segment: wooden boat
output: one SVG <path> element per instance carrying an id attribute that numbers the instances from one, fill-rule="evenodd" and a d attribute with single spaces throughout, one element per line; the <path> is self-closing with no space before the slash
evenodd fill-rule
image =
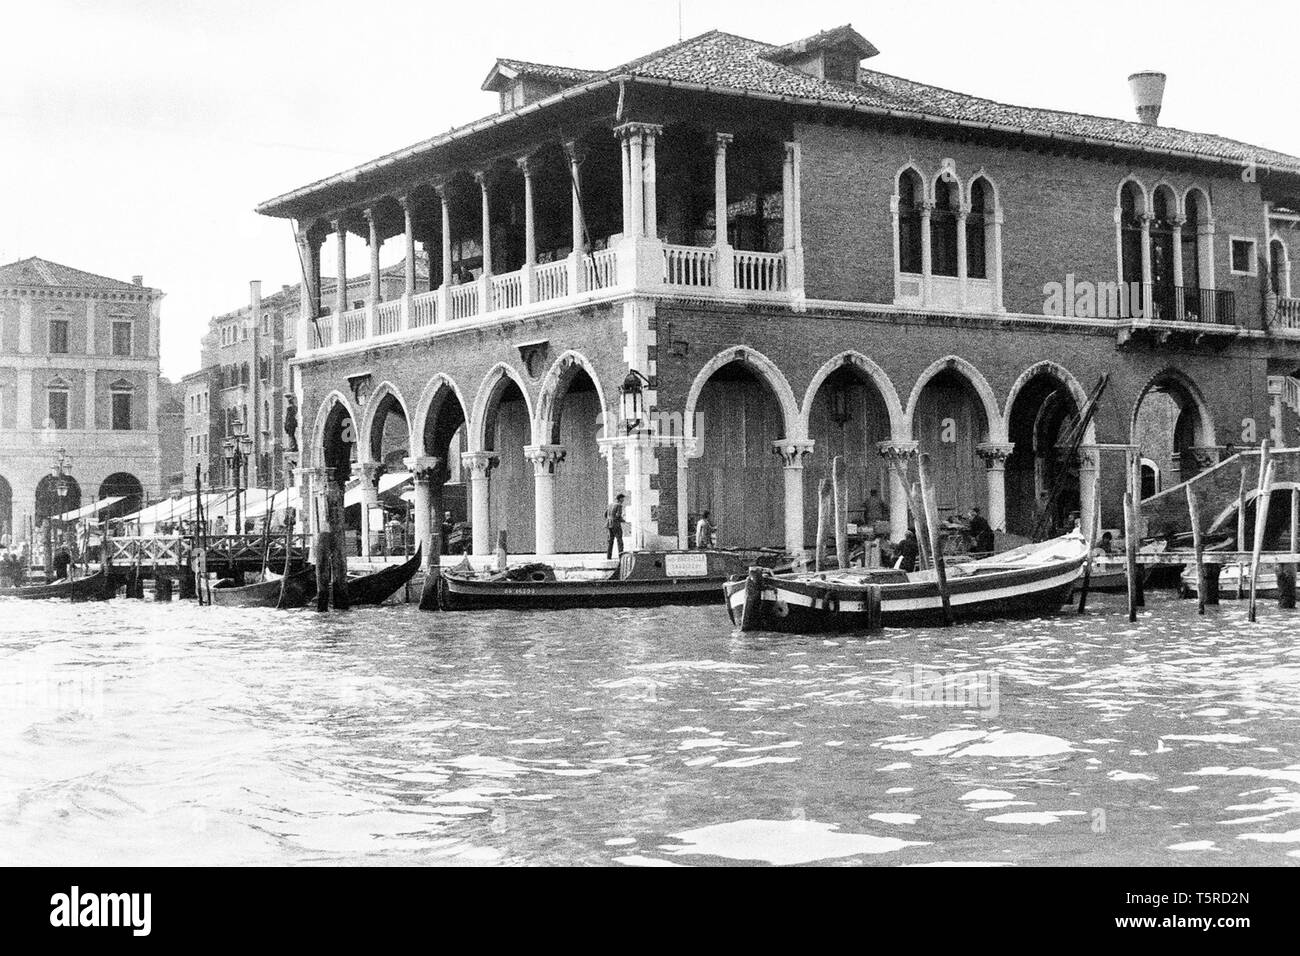
<path id="1" fill-rule="evenodd" d="M 623 553 L 619 567 L 613 571 L 567 572 L 545 564 L 531 564 L 501 572 L 473 572 L 462 569 L 446 569 L 441 572 L 438 588 L 438 605 L 441 610 L 512 609 L 520 610 L 706 604 L 716 601 L 718 587 L 732 575 L 744 573 L 758 556 L 757 552 L 705 551 L 644 551 Z M 774 563 L 774 555 L 766 559 Z"/>
<path id="2" fill-rule="evenodd" d="M 384 568 L 374 573 L 350 577 L 347 584 L 348 588 L 349 603 L 354 606 L 363 605 L 379 605 L 410 581 L 419 569 L 422 557 L 421 549 L 417 549 L 416 553 L 404 563 Z"/>
<path id="3" fill-rule="evenodd" d="M 0 598 L 7 597 L 26 600 L 57 599 L 76 601 L 99 601 L 112 599 L 116 590 L 116 584 L 109 571 L 102 569 L 85 577 L 73 580 L 61 580 L 46 584 L 29 585 L 14 587 L 0 588 Z"/>
<path id="4" fill-rule="evenodd" d="M 1243 598 L 1249 598 L 1250 590 L 1250 564 L 1243 565 L 1231 564 L 1221 565 L 1218 589 L 1220 600 L 1237 599 L 1239 582 Z M 1276 570 L 1261 568 L 1258 573 L 1256 584 L 1256 594 L 1259 599 L 1276 599 L 1279 593 Z M 1179 581 L 1180 593 L 1185 597 L 1193 598 L 1200 597 L 1196 569 L 1193 565 L 1184 570 Z"/>
<path id="5" fill-rule="evenodd" d="M 879 622 L 886 626 L 926 625 L 943 623 L 943 612 L 935 571 L 904 572 L 891 569 L 854 569 L 780 576 L 764 572 L 724 584 L 728 614 L 741 631 L 762 630 L 799 633 L 868 630 L 875 625 L 871 588 L 879 587 Z M 1053 612 L 1068 600 L 1087 555 L 1087 542 L 1075 531 L 1067 535 L 974 561 L 945 564 L 952 613 L 956 620 L 992 619 Z"/>
<path id="6" fill-rule="evenodd" d="M 303 607 L 316 594 L 315 566 L 308 565 L 301 570 L 290 574 L 286 580 L 277 574 L 262 582 L 241 586 L 230 586 L 220 583 L 211 590 L 212 603 L 217 606 L 238 607 L 260 607 L 290 609 Z"/>

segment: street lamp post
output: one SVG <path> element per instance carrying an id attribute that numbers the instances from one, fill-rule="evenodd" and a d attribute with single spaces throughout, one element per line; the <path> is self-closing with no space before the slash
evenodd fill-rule
<path id="1" fill-rule="evenodd" d="M 59 539 L 63 537 L 64 522 L 61 516 L 66 510 L 66 499 L 70 489 L 70 481 L 64 470 L 72 464 L 64 448 L 59 448 L 52 466 L 54 470 L 53 476 L 55 479 L 54 486 L 59 504 L 57 515 L 59 519 Z M 45 538 L 45 570 L 47 582 L 52 579 L 54 548 L 54 516 L 50 516 Z"/>
<path id="2" fill-rule="evenodd" d="M 233 474 L 235 497 L 235 534 L 243 534 L 240 495 L 241 495 L 241 471 L 246 469 L 247 460 L 252 448 L 252 438 L 244 433 L 242 422 L 234 422 L 233 434 L 223 442 L 223 457 Z"/>

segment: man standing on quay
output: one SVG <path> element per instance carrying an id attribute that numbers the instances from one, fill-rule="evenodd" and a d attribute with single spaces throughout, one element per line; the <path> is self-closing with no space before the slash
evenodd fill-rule
<path id="1" fill-rule="evenodd" d="M 608 534 L 607 559 L 612 558 L 615 542 L 617 542 L 619 556 L 624 552 L 623 539 L 623 503 L 626 497 L 623 493 L 619 493 L 612 504 L 606 510 L 606 526 Z"/>

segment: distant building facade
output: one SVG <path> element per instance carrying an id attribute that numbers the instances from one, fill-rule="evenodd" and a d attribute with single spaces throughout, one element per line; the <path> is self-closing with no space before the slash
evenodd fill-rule
<path id="1" fill-rule="evenodd" d="M 295 396 L 290 381 L 290 361 L 295 355 L 302 296 L 301 285 L 283 285 L 279 291 L 263 297 L 260 280 L 252 280 L 248 304 L 212 318 L 202 340 L 201 368 L 182 378 L 184 421 L 182 468 L 184 489 L 193 490 L 197 468 L 205 487 L 233 487 L 235 477 L 224 456 L 224 444 L 238 434 L 248 435 L 251 448 L 239 483 L 244 487 L 280 488 L 290 483 L 296 444 L 285 432 L 286 415 Z M 369 288 L 366 278 L 360 275 L 348 281 L 348 296 L 362 302 Z M 381 282 L 400 291 L 404 265 L 382 270 Z M 418 272 L 427 277 L 427 269 L 421 261 Z M 324 282 L 333 292 L 335 281 L 327 278 Z"/>
<path id="2" fill-rule="evenodd" d="M 0 529 L 24 541 L 46 518 L 115 495 L 125 499 L 106 513 L 125 513 L 147 497 L 158 497 L 162 491 L 158 419 L 159 393 L 159 323 L 162 292 L 144 285 L 141 276 L 127 283 L 33 257 L 0 266 Z"/>

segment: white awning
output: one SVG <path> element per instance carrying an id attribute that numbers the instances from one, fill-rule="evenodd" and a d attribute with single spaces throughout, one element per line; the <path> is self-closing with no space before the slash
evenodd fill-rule
<path id="1" fill-rule="evenodd" d="M 269 511 L 273 518 L 278 514 L 283 514 L 287 506 L 300 510 L 299 490 L 295 487 L 274 492 L 262 501 L 248 506 L 244 514 L 244 518 L 261 518 Z"/>
<path id="2" fill-rule="evenodd" d="M 89 517 L 110 506 L 122 500 L 126 496 L 109 496 L 97 501 L 59 515 L 52 516 L 50 520 L 64 522 L 74 521 Z"/>
<path id="3" fill-rule="evenodd" d="M 382 495 L 392 493 L 402 485 L 412 479 L 412 473 L 404 471 L 384 474 L 380 476 L 375 494 Z M 363 498 L 363 479 L 356 479 L 346 487 L 344 497 L 344 508 L 362 504 Z"/>

